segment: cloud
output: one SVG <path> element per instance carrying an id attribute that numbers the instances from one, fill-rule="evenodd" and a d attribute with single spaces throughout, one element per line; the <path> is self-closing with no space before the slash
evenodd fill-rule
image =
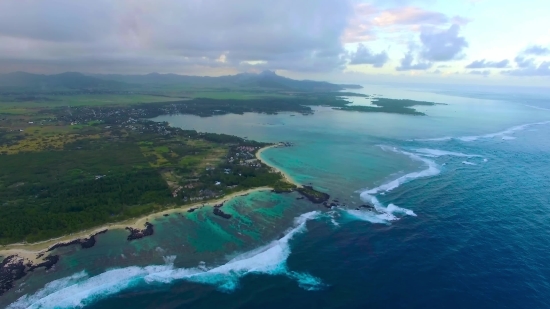
<path id="1" fill-rule="evenodd" d="M 429 62 L 420 62 L 412 63 L 415 62 L 415 58 L 412 49 L 408 51 L 408 52 L 400 62 L 400 66 L 396 67 L 396 71 L 401 71 L 422 70 L 426 70 L 432 67 L 433 64 Z"/>
<path id="2" fill-rule="evenodd" d="M 468 47 L 468 43 L 464 37 L 459 36 L 460 26 L 455 24 L 452 24 L 449 29 L 445 30 L 430 29 L 428 28 L 423 30 L 420 35 L 420 40 L 422 44 L 422 49 L 419 56 L 428 61 L 450 61 L 462 57 L 462 53 L 465 48 Z"/>
<path id="3" fill-rule="evenodd" d="M 376 36 L 403 31 L 410 31 L 419 32 L 422 28 L 427 26 L 434 27 L 446 26 L 450 24 L 465 25 L 471 21 L 467 18 L 456 16 L 451 18 L 443 13 L 427 10 L 417 7 L 408 5 L 410 1 L 397 1 L 397 3 L 393 3 L 394 7 L 384 9 L 380 8 L 389 5 L 388 1 L 376 1 L 373 3 L 365 3 L 363 2 L 355 3 L 352 16 L 342 39 L 346 43 L 354 43 L 372 41 L 378 37 Z"/>
<path id="4" fill-rule="evenodd" d="M 517 56 L 514 60 L 519 68 L 525 68 L 529 67 L 534 66 L 534 61 L 536 61 L 532 58 L 526 58 L 521 56 Z"/>
<path id="5" fill-rule="evenodd" d="M 509 62 L 510 61 L 506 59 L 499 61 L 487 61 L 484 59 L 480 60 L 474 61 L 471 63 L 464 67 L 467 68 L 472 69 L 493 68 L 504 68 L 508 67 Z"/>
<path id="6" fill-rule="evenodd" d="M 528 55 L 541 56 L 550 55 L 550 48 L 541 46 L 539 45 L 533 45 L 528 47 L 521 53 L 524 55 Z"/>
<path id="7" fill-rule="evenodd" d="M 442 25 L 449 22 L 449 18 L 445 14 L 437 12 L 429 11 L 416 7 L 399 7 L 384 11 L 375 18 L 374 19 L 374 24 L 380 27 L 384 27 L 396 25 Z"/>
<path id="8" fill-rule="evenodd" d="M 369 64 L 374 67 L 379 68 L 383 66 L 389 59 L 388 54 L 384 51 L 377 54 L 373 52 L 364 45 L 363 44 L 359 44 L 356 52 L 350 55 L 350 60 L 349 64 L 354 65 L 365 64 Z"/>
<path id="9" fill-rule="evenodd" d="M 35 1 L 1 0 L 0 5 L 0 71 L 15 70 L 22 66 L 30 71 L 53 71 L 76 70 L 90 72 L 123 72 L 146 73 L 151 71 L 183 72 L 225 68 L 230 70 L 247 68 L 250 63 L 260 63 L 270 69 L 328 72 L 341 69 L 346 62 L 342 38 L 353 12 L 352 0 L 282 0 L 271 3 L 253 0 L 190 0 L 186 1 L 168 0 L 117 1 L 103 0 L 65 0 Z"/>
<path id="10" fill-rule="evenodd" d="M 520 76 L 524 77 L 533 76 L 550 76 L 550 61 L 545 61 L 539 64 L 535 64 L 530 58 L 527 63 L 523 63 L 523 67 L 518 68 L 518 69 L 503 71 L 502 74 L 513 76 Z"/>
<path id="11" fill-rule="evenodd" d="M 483 76 L 485 77 L 489 76 L 491 72 L 488 70 L 473 70 L 468 72 L 470 73 L 468 74 L 477 75 Z"/>

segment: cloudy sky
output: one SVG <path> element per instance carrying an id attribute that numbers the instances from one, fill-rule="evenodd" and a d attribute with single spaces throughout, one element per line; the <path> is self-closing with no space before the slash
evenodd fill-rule
<path id="1" fill-rule="evenodd" d="M 399 81 L 548 86 L 550 82 L 550 5 L 547 0 L 371 0 L 157 0 L 0 0 L 0 73 L 19 71 L 50 73 L 73 71 L 92 73 L 124 73 L 139 74 L 155 72 L 214 76 L 269 69 L 289 77 L 319 79 L 341 82 Z"/>

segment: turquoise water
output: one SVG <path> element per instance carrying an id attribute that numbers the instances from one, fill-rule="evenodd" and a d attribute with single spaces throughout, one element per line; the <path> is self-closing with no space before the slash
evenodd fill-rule
<path id="1" fill-rule="evenodd" d="M 236 135 L 262 141 L 292 141 L 295 147 L 270 149 L 262 155 L 303 184 L 311 183 L 351 207 L 327 212 L 292 195 L 279 195 L 261 192 L 237 199 L 226 206 L 235 219 L 225 220 L 214 217 L 206 207 L 190 216 L 174 215 L 158 220 L 155 236 L 127 244 L 121 231 L 100 236 L 97 246 L 90 250 L 68 249 L 54 272 L 26 277 L 21 292 L 7 295 L 11 308 L 24 308 L 34 304 L 36 308 L 83 306 L 94 308 L 137 307 L 142 308 L 211 308 L 302 307 L 463 308 L 468 307 L 545 308 L 550 305 L 550 273 L 547 265 L 550 196 L 550 122 L 550 95 L 515 96 L 463 91 L 437 94 L 417 89 L 406 90 L 372 85 L 364 89 L 365 93 L 389 97 L 434 101 L 448 104 L 421 108 L 427 117 L 342 112 L 320 107 L 310 116 L 244 114 L 202 118 L 186 115 L 161 116 L 155 119 L 188 129 Z M 366 202 L 376 204 L 376 211 L 355 210 L 356 206 Z M 355 97 L 354 104 L 365 104 L 364 99 Z"/>

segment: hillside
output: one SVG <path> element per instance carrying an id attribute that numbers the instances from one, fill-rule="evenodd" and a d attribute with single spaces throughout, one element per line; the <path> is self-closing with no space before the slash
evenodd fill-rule
<path id="1" fill-rule="evenodd" d="M 338 91 L 350 88 L 357 89 L 363 87 L 356 85 L 339 85 L 321 81 L 301 80 L 296 80 L 281 76 L 271 71 L 264 71 L 260 73 L 242 73 L 234 75 L 215 77 L 152 73 L 144 75 L 128 75 L 106 74 L 87 75 L 75 72 L 69 72 L 51 75 L 47 75 L 19 72 L 0 74 L 0 90 L 6 91 L 15 90 L 42 91 L 78 90 L 97 90 L 110 91 L 142 89 L 146 86 L 219 88 L 224 87 L 230 88 L 278 90 L 289 91 Z"/>

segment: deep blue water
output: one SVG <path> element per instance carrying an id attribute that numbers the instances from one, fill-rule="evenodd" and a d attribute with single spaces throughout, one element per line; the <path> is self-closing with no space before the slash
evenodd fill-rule
<path id="1" fill-rule="evenodd" d="M 266 152 L 265 157 L 302 182 L 311 182 L 348 203 L 348 208 L 327 212 L 301 205 L 294 215 L 301 218 L 290 231 L 265 241 L 282 238 L 258 251 L 250 252 L 192 278 L 189 268 L 151 270 L 130 280 L 121 280 L 130 269 L 121 267 L 120 283 L 102 289 L 103 280 L 93 281 L 94 277 L 61 282 L 13 305 L 23 307 L 50 297 L 53 304 L 82 302 L 88 308 L 436 308 L 550 308 L 550 134 L 550 111 L 525 106 L 550 108 L 549 96 L 538 95 L 531 102 L 527 96 L 521 103 L 498 101 L 498 94 L 484 94 L 496 100 L 481 108 L 476 100 L 462 103 L 471 93 L 448 99 L 462 102 L 432 109 L 432 116 L 412 119 L 408 116 L 349 114 L 321 110 L 314 119 L 297 119 L 288 115 L 270 116 L 247 115 L 208 120 L 190 116 L 173 116 L 167 120 L 182 127 L 197 127 L 202 124 L 206 130 L 227 132 L 256 139 L 297 141 L 297 147 Z M 365 202 L 375 203 L 379 211 L 354 210 L 355 206 Z M 296 199 L 281 197 L 280 206 L 292 209 Z M 240 124 L 232 124 L 233 117 L 244 117 Z M 51 297 L 59 290 L 66 295 L 62 297 Z M 184 260 L 186 256 L 176 255 L 176 260 Z M 117 273 L 107 271 L 110 279 Z"/>

